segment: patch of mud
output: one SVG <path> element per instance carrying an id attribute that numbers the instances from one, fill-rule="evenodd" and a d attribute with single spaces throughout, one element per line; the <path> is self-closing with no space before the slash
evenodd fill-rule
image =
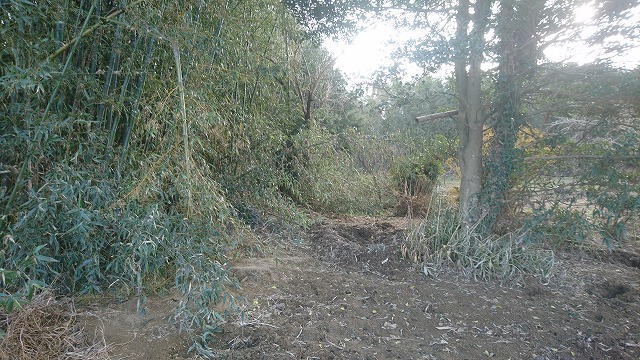
<path id="1" fill-rule="evenodd" d="M 179 334 L 176 326 L 171 325 L 169 321 L 178 300 L 171 297 L 164 296 L 148 298 L 141 305 L 142 312 L 138 311 L 138 305 L 136 300 L 131 300 L 120 304 L 112 303 L 105 306 L 94 306 L 84 309 L 80 317 L 80 323 L 88 333 L 104 339 L 106 343 L 110 345 L 110 354 L 113 359 L 145 360 L 150 359 L 169 359 L 180 360 L 190 358 L 187 353 L 190 343 L 186 337 Z"/>

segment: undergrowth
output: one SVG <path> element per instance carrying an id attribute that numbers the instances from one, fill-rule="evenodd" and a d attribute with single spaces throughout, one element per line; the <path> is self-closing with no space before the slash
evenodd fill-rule
<path id="1" fill-rule="evenodd" d="M 385 142 L 377 143 L 353 133 L 341 138 L 325 129 L 315 128 L 300 133 L 296 140 L 296 146 L 299 154 L 296 160 L 297 171 L 300 175 L 296 184 L 301 202 L 318 211 L 348 214 L 377 214 L 394 204 L 391 181 L 388 171 L 388 165 L 384 163 L 389 157 Z"/>
<path id="2" fill-rule="evenodd" d="M 199 333 L 213 327 L 222 320 L 222 315 L 213 310 L 213 305 L 223 303 L 232 304 L 232 299 L 226 296 L 225 286 L 234 284 L 228 275 L 226 263 L 241 239 L 241 229 L 228 214 L 230 211 L 223 202 L 218 204 L 210 198 L 216 193 L 207 194 L 201 203 L 200 214 L 188 218 L 178 213 L 168 212 L 162 201 L 139 197 L 126 202 L 119 201 L 113 181 L 97 179 L 70 167 L 56 167 L 46 175 L 43 186 L 33 191 L 4 238 L 5 246 L 0 256 L 0 266 L 3 283 L 3 291 L 0 297 L 4 311 L 10 312 L 16 308 L 21 308 L 30 300 L 36 289 L 52 285 L 59 294 L 92 294 L 110 292 L 123 298 L 134 296 L 138 299 L 138 311 L 144 313 L 144 297 L 158 289 L 150 288 L 150 278 L 165 277 L 182 296 L 182 300 L 176 309 L 175 318 L 183 331 Z M 192 186 L 193 191 L 197 194 L 198 186 Z"/>
<path id="3" fill-rule="evenodd" d="M 460 221 L 458 209 L 443 199 L 441 195 L 435 195 L 431 207 L 419 225 L 409 231 L 401 250 L 403 256 L 423 266 L 424 273 L 428 276 L 437 276 L 447 266 L 454 266 L 470 277 L 476 280 L 485 280 L 496 279 L 503 283 L 518 282 L 525 275 L 532 275 L 537 277 L 543 282 L 547 281 L 553 269 L 554 263 L 554 255 L 552 251 L 539 248 L 532 244 L 526 231 L 518 231 L 499 236 L 482 237 L 471 229 L 464 229 Z"/>

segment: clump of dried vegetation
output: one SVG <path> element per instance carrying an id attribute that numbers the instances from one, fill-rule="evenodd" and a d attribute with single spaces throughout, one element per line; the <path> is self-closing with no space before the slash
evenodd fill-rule
<path id="1" fill-rule="evenodd" d="M 86 334 L 78 321 L 78 314 L 71 299 L 67 298 L 61 298 L 57 299 L 51 291 L 46 291 L 34 296 L 33 301 L 8 313 L 0 308 L 0 330 L 3 334 L 0 340 L 0 360 L 37 359 L 88 359 L 92 360 L 109 358 L 108 353 L 109 346 L 102 339 Z"/>

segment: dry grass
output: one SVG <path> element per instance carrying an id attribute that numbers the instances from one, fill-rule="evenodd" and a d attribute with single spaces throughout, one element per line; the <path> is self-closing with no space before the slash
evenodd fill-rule
<path id="1" fill-rule="evenodd" d="M 68 298 L 56 299 L 52 292 L 46 291 L 36 295 L 31 303 L 8 314 L 0 309 L 0 329 L 6 333 L 0 340 L 0 360 L 10 360 L 27 359 L 31 360 L 44 359 L 108 359 L 108 348 L 103 339 L 89 339 L 77 322 L 78 317 L 72 300 Z"/>

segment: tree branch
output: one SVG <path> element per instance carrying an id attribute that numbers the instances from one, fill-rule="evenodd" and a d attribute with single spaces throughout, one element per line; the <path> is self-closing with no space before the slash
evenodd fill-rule
<path id="1" fill-rule="evenodd" d="M 588 155 L 574 154 L 574 155 L 536 156 L 529 156 L 522 159 L 526 161 L 533 160 L 554 160 L 577 159 L 598 159 L 616 161 L 620 161 L 633 160 L 640 159 L 640 155 L 634 156 L 617 156 L 595 155 Z"/>
<path id="2" fill-rule="evenodd" d="M 444 118 L 451 117 L 458 115 L 458 110 L 452 110 L 446 112 L 436 113 L 428 115 L 423 116 L 419 116 L 415 118 L 415 121 L 418 122 L 430 121 Z"/>

